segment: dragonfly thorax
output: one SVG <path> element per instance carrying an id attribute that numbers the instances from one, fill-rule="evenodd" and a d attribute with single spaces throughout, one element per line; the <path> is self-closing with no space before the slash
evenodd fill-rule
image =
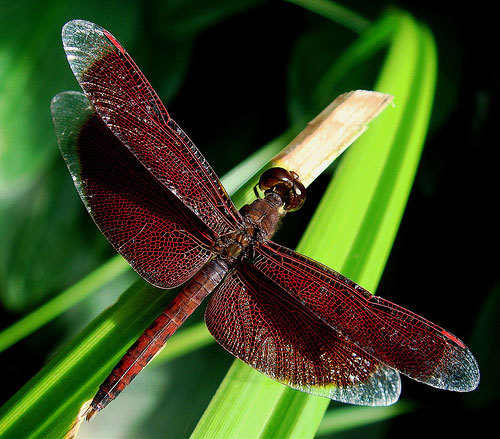
<path id="1" fill-rule="evenodd" d="M 265 198 L 256 200 L 252 203 L 243 207 L 240 211 L 242 218 L 241 227 L 237 230 L 223 235 L 217 240 L 214 250 L 217 253 L 230 265 L 234 264 L 237 260 L 250 260 L 253 256 L 253 246 L 258 242 L 270 239 L 277 229 L 279 222 L 286 212 L 282 208 L 283 202 L 279 195 L 275 193 L 269 193 Z"/>
<path id="2" fill-rule="evenodd" d="M 264 241 L 270 239 L 274 234 L 282 217 L 288 212 L 299 209 L 305 200 L 305 189 L 296 173 L 282 168 L 271 168 L 264 172 L 259 181 L 258 187 L 265 194 L 264 198 L 255 200 L 252 204 L 246 205 L 240 210 L 243 220 L 239 229 L 233 232 L 221 236 L 216 244 L 215 249 L 226 262 L 232 264 L 238 260 L 252 260 L 254 251 L 253 247 L 256 242 Z"/>

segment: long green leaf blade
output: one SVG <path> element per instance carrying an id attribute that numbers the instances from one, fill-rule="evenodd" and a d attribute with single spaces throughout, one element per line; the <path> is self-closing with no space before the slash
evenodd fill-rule
<path id="1" fill-rule="evenodd" d="M 394 24 L 388 54 L 375 89 L 392 94 L 396 97 L 394 111 L 386 111 L 345 155 L 339 168 L 300 244 L 298 250 L 342 272 L 374 292 L 397 231 L 416 170 L 427 128 L 435 86 L 436 54 L 434 43 L 429 31 L 414 21 L 409 15 L 395 12 L 390 19 Z M 246 399 L 246 405 L 239 403 L 238 394 L 242 389 L 238 384 L 236 392 L 228 382 L 236 372 L 232 372 L 223 383 L 194 432 L 193 437 L 216 437 L 221 434 L 239 438 L 243 434 L 258 437 L 313 437 L 329 400 L 299 393 L 290 389 L 277 389 L 278 403 L 271 412 L 263 414 L 254 410 L 264 402 L 259 397 L 259 390 L 254 388 L 253 399 Z M 238 369 L 238 379 L 251 382 L 256 372 L 237 361 L 231 370 Z M 232 421 L 231 405 L 223 414 L 215 409 L 221 405 L 220 399 L 229 400 L 238 411 L 238 423 Z M 246 406 L 246 415 L 241 415 L 242 406 Z M 241 418 L 248 420 L 247 424 L 241 425 Z"/>

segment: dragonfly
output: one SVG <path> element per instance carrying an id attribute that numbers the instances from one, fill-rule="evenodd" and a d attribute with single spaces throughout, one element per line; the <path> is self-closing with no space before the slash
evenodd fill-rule
<path id="1" fill-rule="evenodd" d="M 170 289 L 185 284 L 182 290 L 130 348 L 100 386 L 87 411 L 87 420 L 108 405 L 154 357 L 205 298 L 210 295 L 205 312 L 205 321 L 209 331 L 219 344 L 234 356 L 271 378 L 294 389 L 351 404 L 379 406 L 395 403 L 401 392 L 400 374 L 436 388 L 462 392 L 474 390 L 479 382 L 479 366 L 467 346 L 454 335 L 411 311 L 371 293 L 336 271 L 271 240 L 285 213 L 299 209 L 304 202 L 306 191 L 294 170 L 273 167 L 263 173 L 258 184 L 261 195 L 252 203 L 237 210 L 212 168 L 190 139 L 172 118 L 146 78 L 116 38 L 104 28 L 85 20 L 72 20 L 63 27 L 62 40 L 69 64 L 84 93 L 64 92 L 54 97 L 51 107 L 58 144 L 80 197 L 96 224 L 111 244 L 146 281 L 159 288 Z M 76 106 L 80 112 L 67 111 Z"/>

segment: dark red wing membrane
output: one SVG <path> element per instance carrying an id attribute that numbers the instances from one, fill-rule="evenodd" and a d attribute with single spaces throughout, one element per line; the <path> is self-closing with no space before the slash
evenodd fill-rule
<path id="1" fill-rule="evenodd" d="M 229 352 L 266 375 L 295 389 L 348 403 L 364 405 L 387 405 L 396 401 L 400 393 L 399 373 L 382 364 L 334 331 L 275 284 L 265 278 L 251 264 L 244 264 L 228 275 L 211 298 L 206 310 L 205 319 L 209 330 L 216 340 Z"/>
<path id="2" fill-rule="evenodd" d="M 98 25 L 82 20 L 73 20 L 64 26 L 62 35 L 64 47 L 72 70 L 88 98 L 108 127 L 152 174 L 207 225 L 214 233 L 221 234 L 233 230 L 235 225 L 239 224 L 241 217 L 206 160 L 187 136 L 169 115 L 156 93 L 134 62 L 114 37 Z"/>
<path id="3" fill-rule="evenodd" d="M 154 285 L 163 288 L 172 288 L 192 277 L 211 256 L 210 246 L 215 235 L 164 186 L 150 174 L 106 126 L 82 93 L 66 92 L 54 97 L 51 107 L 56 133 L 61 151 L 80 195 L 93 219 L 110 242 L 141 276 Z"/>
<path id="4" fill-rule="evenodd" d="M 477 364 L 471 353 L 463 343 L 450 333 L 415 314 L 393 303 L 371 294 L 350 280 L 329 268 L 291 250 L 272 242 L 267 242 L 256 247 L 255 267 L 270 279 L 281 287 L 330 327 L 334 329 L 347 339 L 381 362 L 416 380 L 438 388 L 457 391 L 470 391 L 477 387 L 479 379 L 479 372 Z"/>

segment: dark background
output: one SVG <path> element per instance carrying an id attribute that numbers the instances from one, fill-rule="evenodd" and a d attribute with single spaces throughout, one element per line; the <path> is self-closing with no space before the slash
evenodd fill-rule
<path id="1" fill-rule="evenodd" d="M 72 5 L 61 2 L 20 2 L 13 4 L 0 1 L 0 48 L 5 64 L 0 76 L 13 81 L 0 83 L 2 106 L 0 123 L 4 144 L 12 152 L 1 156 L 0 179 L 0 271 L 1 327 L 7 326 L 51 296 L 69 286 L 113 254 L 83 210 L 58 153 L 48 108 L 51 97 L 64 89 L 79 89 L 66 63 L 60 40 L 60 27 L 71 18 L 84 18 L 99 23 L 118 37 L 153 84 L 175 118 L 203 152 L 219 176 L 226 173 L 257 148 L 282 133 L 299 116 L 293 89 L 300 43 L 323 34 L 316 61 L 311 63 L 311 77 L 325 65 L 325 53 L 331 61 L 358 37 L 356 33 L 300 7 L 286 2 L 193 2 L 128 1 Z M 499 333 L 496 321 L 499 307 L 497 209 L 498 200 L 497 105 L 499 94 L 498 54 L 499 44 L 496 15 L 484 1 L 462 7 L 436 2 L 379 2 L 353 1 L 348 8 L 374 22 L 388 6 L 402 8 L 429 26 L 435 36 L 439 53 L 438 82 L 431 125 L 412 193 L 378 293 L 429 318 L 460 336 L 477 356 L 483 378 L 477 392 L 465 395 L 438 391 L 404 378 L 402 397 L 419 403 L 416 412 L 385 422 L 342 434 L 347 437 L 463 436 L 493 422 L 498 395 Z M 90 304 L 62 317 L 2 354 L 2 403 L 15 393 L 103 305 Z M 280 232 L 280 241 L 294 246 L 297 229 L 303 229 L 330 176 L 320 177 L 309 192 L 308 207 Z M 369 88 L 377 77 L 377 65 L 351 77 L 350 88 Z M 219 377 L 230 360 L 215 346 L 193 355 L 223 357 Z M 116 297 L 107 291 L 107 304 Z"/>

